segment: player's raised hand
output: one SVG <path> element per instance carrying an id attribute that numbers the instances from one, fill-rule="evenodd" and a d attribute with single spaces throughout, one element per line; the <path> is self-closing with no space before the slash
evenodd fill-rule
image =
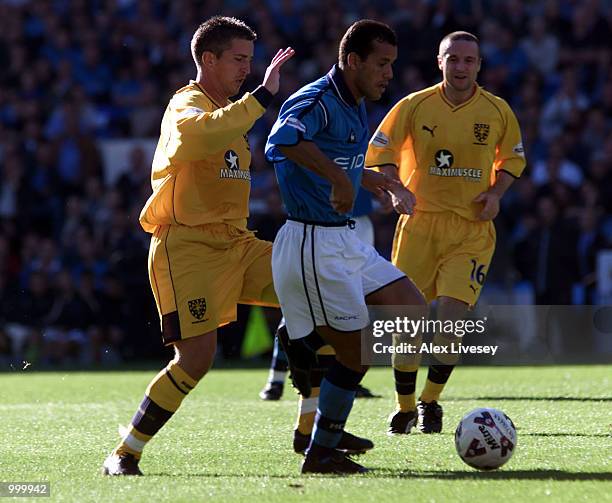
<path id="1" fill-rule="evenodd" d="M 343 171 L 342 176 L 338 176 L 337 179 L 332 182 L 332 189 L 330 195 L 330 202 L 335 211 L 341 214 L 348 213 L 352 208 L 354 200 L 354 192 L 352 184 L 350 180 Z"/>
<path id="2" fill-rule="evenodd" d="M 280 49 L 273 58 L 269 66 L 267 67 L 262 84 L 270 93 L 274 95 L 278 92 L 280 84 L 280 67 L 296 53 L 290 46 L 284 49 Z"/>
<path id="3" fill-rule="evenodd" d="M 484 205 L 480 213 L 478 218 L 482 221 L 492 220 L 496 217 L 499 212 L 500 206 L 500 196 L 497 194 L 490 191 L 486 191 L 479 194 L 474 200 L 475 203 L 480 203 Z"/>

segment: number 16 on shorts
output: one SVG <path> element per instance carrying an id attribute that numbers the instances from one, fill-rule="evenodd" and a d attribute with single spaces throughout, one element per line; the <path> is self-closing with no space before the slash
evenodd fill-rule
<path id="1" fill-rule="evenodd" d="M 470 287 L 476 295 L 477 290 L 482 287 L 486 278 L 485 264 L 479 264 L 476 259 L 471 259 L 471 265 L 472 263 L 470 278 L 471 283 Z M 477 286 L 473 284 L 476 282 Z"/>

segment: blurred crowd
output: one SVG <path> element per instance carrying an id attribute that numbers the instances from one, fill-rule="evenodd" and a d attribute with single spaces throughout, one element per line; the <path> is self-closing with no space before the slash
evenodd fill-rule
<path id="1" fill-rule="evenodd" d="M 600 250 L 612 247 L 612 3 L 604 0 L 325 0 L 52 0 L 46 1 L 0 0 L 0 19 L 5 19 L 0 35 L 0 327 L 0 358 L 15 364 L 111 364 L 133 356 L 146 357 L 159 352 L 158 322 L 146 274 L 148 237 L 138 225 L 138 214 L 150 191 L 148 161 L 142 149 L 134 147 L 121 177 L 108 185 L 100 145 L 101 140 L 156 137 L 164 107 L 172 93 L 196 76 L 188 45 L 198 23 L 215 14 L 235 15 L 250 24 L 258 32 L 252 74 L 245 91 L 260 82 L 266 65 L 279 47 L 293 46 L 297 55 L 283 69 L 282 88 L 274 106 L 303 84 L 327 72 L 337 58 L 337 43 L 349 24 L 363 16 L 388 22 L 399 37 L 399 57 L 394 66 L 395 77 L 383 100 L 369 105 L 372 131 L 390 107 L 403 96 L 441 80 L 435 59 L 440 38 L 459 28 L 478 34 L 484 59 L 479 84 L 509 101 L 521 125 L 529 168 L 504 198 L 502 211 L 497 220 L 498 247 L 487 285 L 505 293 L 509 303 L 518 284 L 528 285 L 531 301 L 543 304 L 597 303 L 595 260 Z M 272 239 L 284 218 L 272 169 L 263 158 L 263 143 L 278 110 L 273 107 L 249 134 L 253 156 L 252 223 L 262 238 Z M 378 249 L 388 256 L 395 222 L 393 215 L 374 213 Z"/>

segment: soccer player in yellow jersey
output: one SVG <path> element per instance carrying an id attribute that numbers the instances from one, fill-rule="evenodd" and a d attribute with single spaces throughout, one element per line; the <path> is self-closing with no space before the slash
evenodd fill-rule
<path id="1" fill-rule="evenodd" d="M 272 283 L 271 264 L 272 243 L 257 239 L 246 227 L 250 186 L 250 154 L 246 134 L 279 90 L 279 69 L 295 52 L 290 48 L 279 50 L 266 70 L 262 85 L 233 103 L 228 98 L 237 94 L 249 72 L 254 48 L 255 32 L 243 22 L 234 18 L 216 16 L 200 25 L 192 38 L 191 48 L 197 71 L 197 79 L 177 91 L 171 99 L 163 116 L 160 136 L 152 166 L 152 194 L 141 212 L 140 221 L 144 230 L 152 234 L 149 257 L 149 277 L 160 317 L 163 343 L 174 346 L 175 358 L 149 383 L 142 401 L 121 441 L 104 462 L 103 473 L 110 475 L 142 475 L 138 465 L 144 446 L 171 417 L 187 395 L 211 367 L 216 348 L 217 328 L 236 319 L 236 303 L 279 306 Z"/>
<path id="2" fill-rule="evenodd" d="M 376 167 L 389 176 L 399 177 L 412 193 L 414 205 L 412 215 L 401 215 L 397 224 L 391 261 L 412 279 L 430 302 L 436 299 L 438 320 L 460 320 L 476 302 L 482 288 L 495 247 L 495 229 L 492 221 L 499 212 L 500 199 L 511 184 L 523 172 L 525 160 L 519 127 L 515 116 L 506 102 L 478 86 L 476 79 L 481 63 L 478 38 L 468 32 L 454 32 L 444 37 L 440 44 L 437 60 L 444 79 L 441 83 L 409 95 L 398 102 L 386 116 L 370 141 L 366 159 L 366 167 Z M 417 404 L 415 398 L 415 385 L 419 361 L 402 360 L 398 355 L 394 360 L 397 408 L 390 418 L 390 434 L 408 433 L 418 420 L 418 428 L 425 433 L 440 432 L 442 427 L 442 409 L 437 401 L 457 360 L 450 355 L 439 355 L 429 368 L 426 384 Z M 436 334 L 434 341 L 442 345 L 449 343 L 441 334 Z"/>

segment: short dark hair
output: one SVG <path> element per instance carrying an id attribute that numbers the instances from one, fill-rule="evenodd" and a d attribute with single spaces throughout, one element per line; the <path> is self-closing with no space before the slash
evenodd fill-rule
<path id="1" fill-rule="evenodd" d="M 368 19 L 364 19 L 356 22 L 349 27 L 342 39 L 339 46 L 339 62 L 342 69 L 347 62 L 348 56 L 352 51 L 362 59 L 366 59 L 374 50 L 372 42 L 377 41 L 397 46 L 397 38 L 395 33 L 387 24 L 377 21 Z"/>
<path id="2" fill-rule="evenodd" d="M 208 51 L 213 53 L 219 58 L 223 51 L 229 48 L 232 39 L 241 39 L 251 41 L 257 40 L 257 36 L 254 30 L 245 23 L 237 18 L 224 16 L 214 16 L 198 26 L 191 40 L 191 50 L 193 58 L 197 67 L 200 67 L 203 52 Z"/>
<path id="3" fill-rule="evenodd" d="M 469 32 L 465 31 L 456 31 L 446 35 L 441 41 L 439 45 L 439 50 L 445 45 L 449 45 L 455 41 L 463 41 L 474 42 L 478 46 L 478 50 L 480 54 L 480 47 L 479 40 L 476 36 Z M 438 52 L 441 53 L 441 50 Z"/>

